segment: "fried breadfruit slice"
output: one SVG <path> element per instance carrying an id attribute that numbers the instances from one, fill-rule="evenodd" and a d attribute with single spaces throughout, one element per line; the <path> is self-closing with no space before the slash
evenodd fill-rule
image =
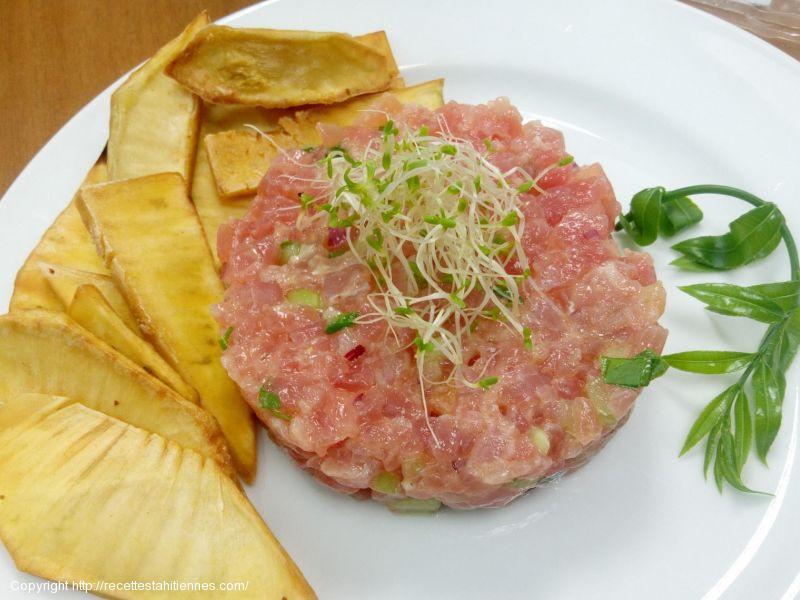
<path id="1" fill-rule="evenodd" d="M 68 308 L 67 313 L 75 322 L 125 356 L 185 398 L 196 404 L 200 403 L 198 395 L 154 349 L 151 345 L 131 331 L 113 309 L 101 292 L 94 285 L 81 285 L 76 291 Z"/>
<path id="2" fill-rule="evenodd" d="M 61 310 L 65 310 L 71 303 L 78 288 L 83 285 L 91 285 L 97 288 L 102 294 L 114 311 L 130 330 L 139 335 L 140 331 L 135 318 L 122 295 L 116 287 L 110 274 L 99 274 L 53 263 L 39 262 L 39 268 L 53 291 L 62 303 Z"/>
<path id="3" fill-rule="evenodd" d="M 191 178 L 198 131 L 200 103 L 196 96 L 164 74 L 164 69 L 209 22 L 207 13 L 203 12 L 191 22 L 179 36 L 168 43 L 126 80 L 112 95 L 108 156 L 109 179 L 114 180 L 140 176 L 161 172 L 178 172 L 187 178 Z"/>
<path id="4" fill-rule="evenodd" d="M 222 435 L 215 421 L 203 410 L 182 397 L 61 313 L 31 310 L 0 316 L 0 400 L 17 393 L 30 392 L 60 395 L 78 399 L 88 406 L 136 426 L 167 437 L 216 461 L 228 472 L 235 475 Z"/>
<path id="5" fill-rule="evenodd" d="M 386 90 L 393 76 L 393 67 L 382 53 L 346 34 L 264 29 L 236 29 L 224 26 L 209 26 L 202 30 L 166 68 L 166 73 L 205 100 L 211 102 L 262 106 L 266 108 L 282 108 L 315 104 L 333 104 L 358 95 Z"/>
<path id="6" fill-rule="evenodd" d="M 246 582 L 246 590 L 184 593 L 179 597 L 250 598 L 306 600 L 316 597 L 302 574 L 241 491 L 214 462 L 170 440 L 118 420 L 75 402 L 44 398 L 37 403 L 37 416 L 0 431 L 0 535 L 19 569 L 41 577 L 66 582 L 82 580 L 99 584 L 138 581 L 179 581 L 187 583 Z M 127 591 L 119 587 L 111 595 L 118 598 L 168 598 L 176 593 L 165 591 Z M 13 398 L 11 410 L 25 399 Z M 4 413 L 9 406 L 0 407 L 0 423 Z"/>
<path id="7" fill-rule="evenodd" d="M 41 309 L 63 311 L 64 305 L 49 285 L 39 266 L 40 262 L 68 265 L 76 269 L 108 275 L 108 271 L 97 254 L 92 240 L 81 219 L 73 200 L 46 231 L 17 274 L 9 307 L 10 311 Z M 101 159 L 91 168 L 82 185 L 99 183 L 107 180 L 107 169 L 105 160 Z"/>
<path id="8" fill-rule="evenodd" d="M 202 118 L 194 172 L 191 184 L 191 197 L 213 256 L 216 268 L 221 267 L 217 252 L 217 234 L 220 226 L 233 218 L 241 218 L 246 212 L 253 199 L 252 195 L 228 199 L 221 197 L 216 184 L 203 140 L 207 135 L 218 132 L 232 130 L 252 131 L 252 127 L 270 134 L 281 131 L 278 123 L 279 119 L 292 113 L 290 111 L 265 109 L 258 107 L 249 107 L 218 105 L 203 103 Z"/>
<path id="9" fill-rule="evenodd" d="M 359 97 L 344 103 L 331 106 L 323 106 L 298 110 L 290 117 L 282 117 L 279 122 L 282 128 L 293 138 L 295 147 L 315 147 L 322 143 L 322 137 L 317 127 L 319 123 L 346 127 L 354 124 L 363 111 L 383 102 L 391 96 L 402 104 L 410 104 L 422 106 L 431 110 L 435 110 L 443 105 L 443 79 L 437 79 L 413 86 L 382 93 Z"/>
<path id="10" fill-rule="evenodd" d="M 357 98 L 338 105 L 301 110 L 280 118 L 280 123 L 288 133 L 278 132 L 264 134 L 251 128 L 226 130 L 215 133 L 202 134 L 202 143 L 197 155 L 210 165 L 216 187 L 216 193 L 207 191 L 208 182 L 199 183 L 199 175 L 207 170 L 207 165 L 199 166 L 193 190 L 196 204 L 201 197 L 210 201 L 201 204 L 220 207 L 221 211 L 227 218 L 215 224 L 214 233 L 220 224 L 232 216 L 240 217 L 243 213 L 238 204 L 225 202 L 240 196 L 250 197 L 256 193 L 259 184 L 279 148 L 315 146 L 321 143 L 322 139 L 317 129 L 317 124 L 322 123 L 344 126 L 353 124 L 364 110 L 386 99 L 386 94 L 376 94 Z M 419 85 L 390 92 L 399 102 L 411 104 L 418 104 L 430 109 L 436 109 L 442 105 L 442 80 L 436 80 Z M 217 243 L 215 239 L 209 241 L 213 245 Z"/>
<path id="11" fill-rule="evenodd" d="M 400 72 L 390 44 L 386 32 L 382 30 L 356 36 L 353 38 L 362 44 L 366 45 L 382 54 L 386 59 L 390 76 L 394 79 L 398 78 Z"/>
<path id="12" fill-rule="evenodd" d="M 286 133 L 262 134 L 253 130 L 231 130 L 205 136 L 205 149 L 212 172 L 218 193 L 227 198 L 255 194 L 260 182 L 280 148 L 287 148 L 293 145 L 293 138 Z"/>
<path id="13" fill-rule="evenodd" d="M 220 361 L 219 327 L 210 312 L 212 305 L 221 301 L 224 292 L 195 211 L 187 195 L 184 180 L 179 174 L 168 173 L 85 187 L 78 200 L 79 209 L 118 286 L 125 296 L 145 334 L 169 363 L 199 394 L 201 403 L 217 420 L 226 438 L 237 470 L 248 481 L 252 480 L 256 464 L 256 441 L 254 420 L 236 385 L 228 376 Z"/>

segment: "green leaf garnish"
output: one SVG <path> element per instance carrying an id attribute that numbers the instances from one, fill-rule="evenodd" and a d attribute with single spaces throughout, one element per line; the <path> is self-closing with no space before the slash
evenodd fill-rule
<path id="1" fill-rule="evenodd" d="M 660 226 L 660 231 L 664 236 L 671 237 L 686 228 L 701 221 L 703 217 L 702 211 L 692 200 L 685 196 L 680 196 L 662 202 L 662 206 Z"/>
<path id="2" fill-rule="evenodd" d="M 784 223 L 783 216 L 773 203 L 766 203 L 753 209 L 730 223 L 728 233 L 718 236 L 705 236 L 689 239 L 674 245 L 672 248 L 696 262 L 721 270 L 725 270 L 741 266 L 768 255 L 776 248 L 781 239 L 781 229 Z"/>
<path id="3" fill-rule="evenodd" d="M 777 303 L 766 296 L 751 289 L 731 284 L 717 283 L 706 283 L 679 287 L 681 290 L 706 304 L 708 309 L 725 315 L 745 317 L 766 323 L 774 323 L 785 317 L 786 313 Z"/>
<path id="4" fill-rule="evenodd" d="M 746 367 L 753 359 L 756 354 L 730 351 L 689 351 L 666 355 L 660 357 L 671 367 L 683 371 L 701 374 L 724 374 L 738 371 Z"/>
<path id="5" fill-rule="evenodd" d="M 348 312 L 344 313 L 341 313 L 332 319 L 327 325 L 325 329 L 325 334 L 333 334 L 343 329 L 354 325 L 356 320 L 359 316 L 357 312 Z"/>
<path id="6" fill-rule="evenodd" d="M 680 288 L 706 304 L 708 310 L 724 315 L 747 317 L 769 325 L 756 352 L 706 351 L 684 352 L 661 357 L 663 364 L 694 373 L 721 374 L 742 371 L 737 381 L 714 398 L 701 412 L 686 438 L 681 454 L 685 453 L 702 440 L 706 440 L 703 471 L 706 476 L 713 461 L 714 481 L 721 492 L 725 482 L 741 492 L 755 493 L 742 482 L 741 474 L 752 447 L 765 465 L 768 452 L 778 433 L 786 384 L 785 374 L 800 347 L 800 259 L 794 239 L 776 206 L 740 189 L 714 185 L 699 185 L 666 192 L 659 188 L 641 191 L 634 199 L 638 201 L 628 214 L 620 218 L 618 229 L 624 228 L 637 243 L 649 243 L 653 239 L 655 214 L 659 215 L 658 233 L 670 236 L 699 221 L 703 214 L 689 197 L 698 194 L 716 194 L 740 199 L 752 205 L 753 209 L 731 222 L 727 233 L 719 236 L 704 236 L 683 241 L 672 247 L 683 255 L 671 263 L 681 268 L 694 271 L 726 270 L 744 265 L 769 255 L 783 239 L 789 256 L 792 277 L 789 281 L 743 286 L 720 283 L 697 284 Z M 652 200 L 660 196 L 660 207 L 656 208 Z"/>
<path id="7" fill-rule="evenodd" d="M 664 187 L 644 189 L 636 194 L 631 201 L 631 211 L 626 215 L 620 215 L 619 220 L 622 226 L 639 246 L 646 246 L 651 244 L 657 239 L 661 220 L 662 201 L 665 193 Z"/>

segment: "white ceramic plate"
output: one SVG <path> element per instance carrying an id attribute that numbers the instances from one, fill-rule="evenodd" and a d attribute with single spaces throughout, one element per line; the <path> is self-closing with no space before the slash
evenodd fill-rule
<path id="1" fill-rule="evenodd" d="M 644 392 L 629 423 L 590 464 L 552 488 L 540 490 L 502 509 L 467 512 L 444 511 L 434 516 L 398 516 L 374 503 L 356 501 L 323 489 L 264 438 L 261 448 L 261 471 L 250 497 L 322 598 L 365 599 L 402 598 L 793 598 L 800 585 L 797 545 L 800 529 L 800 483 L 796 475 L 798 367 L 790 373 L 783 428 L 772 450 L 769 471 L 751 461 L 744 474 L 753 487 L 775 491 L 773 500 L 726 491 L 722 496 L 702 479 L 700 451 L 677 460 L 679 445 L 700 408 L 725 384 L 723 380 L 672 372 Z M 228 18 L 233 25 L 337 30 L 355 33 L 386 29 L 409 82 L 446 76 L 446 97 L 474 103 L 508 95 L 527 118 L 540 118 L 565 130 L 568 147 L 580 163 L 602 162 L 624 205 L 632 193 L 649 185 L 677 186 L 713 182 L 738 186 L 778 202 L 792 227 L 800 223 L 800 65 L 763 42 L 723 22 L 672 1 L 475 2 L 415 0 L 372 2 L 366 1 L 287 0 L 259 5 Z M 73 118 L 34 158 L 0 203 L 0 305 L 10 298 L 14 274 L 43 231 L 67 202 L 106 141 L 110 89 L 105 91 Z M 669 297 L 663 324 L 671 330 L 667 351 L 706 348 L 755 349 L 762 326 L 712 315 L 676 289 L 679 284 L 706 280 L 708 276 L 683 274 L 666 265 L 674 255 L 661 242 L 652 249 Z M 789 268 L 782 249 L 764 262 L 729 275 L 742 283 L 786 278 Z M 729 199 L 705 198 L 703 233 L 719 232 L 744 206 Z M 16 571 L 5 550 L 0 552 L 0 595 L 6 597 L 13 581 L 37 581 Z"/>

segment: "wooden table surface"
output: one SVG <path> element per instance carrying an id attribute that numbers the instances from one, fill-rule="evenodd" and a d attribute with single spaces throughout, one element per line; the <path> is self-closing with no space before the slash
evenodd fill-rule
<path id="1" fill-rule="evenodd" d="M 0 140 L 0 196 L 41 146 L 78 110 L 114 80 L 150 55 L 204 8 L 214 20 L 250 4 L 254 0 L 0 0 L 0 22 L 3 31 L 0 35 L 0 113 L 3 117 L 3 134 Z M 723 17 L 734 19 L 720 11 Z"/>

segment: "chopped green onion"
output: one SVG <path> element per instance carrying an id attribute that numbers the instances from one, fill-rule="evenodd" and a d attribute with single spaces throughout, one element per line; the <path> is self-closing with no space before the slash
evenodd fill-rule
<path id="1" fill-rule="evenodd" d="M 562 167 L 568 165 L 574 161 L 574 157 L 571 155 L 567 154 L 567 155 L 562 158 L 562 159 L 558 161 L 557 166 Z"/>
<path id="2" fill-rule="evenodd" d="M 532 338 L 532 333 L 530 328 L 524 326 L 523 331 L 523 343 L 526 349 L 533 349 Z"/>
<path id="3" fill-rule="evenodd" d="M 219 344 L 222 350 L 228 350 L 230 338 L 234 330 L 232 326 L 227 328 L 223 335 L 219 338 Z"/>
<path id="4" fill-rule="evenodd" d="M 332 319 L 327 325 L 325 329 L 325 333 L 332 334 L 353 325 L 358 317 L 358 312 L 345 312 L 347 313 L 342 313 Z"/>
<path id="5" fill-rule="evenodd" d="M 273 392 L 269 391 L 262 385 L 259 390 L 258 397 L 259 405 L 263 408 L 270 411 L 275 416 L 284 420 L 291 420 L 291 416 L 285 413 L 282 409 L 282 404 L 278 395 Z"/>
<path id="6" fill-rule="evenodd" d="M 484 138 L 483 141 L 484 145 L 486 148 L 488 152 L 492 152 L 494 150 L 493 145 L 491 138 Z"/>
<path id="7" fill-rule="evenodd" d="M 409 307 L 403 306 L 399 307 L 396 307 L 393 309 L 395 313 L 401 315 L 405 316 L 409 316 L 415 314 L 415 311 Z"/>

